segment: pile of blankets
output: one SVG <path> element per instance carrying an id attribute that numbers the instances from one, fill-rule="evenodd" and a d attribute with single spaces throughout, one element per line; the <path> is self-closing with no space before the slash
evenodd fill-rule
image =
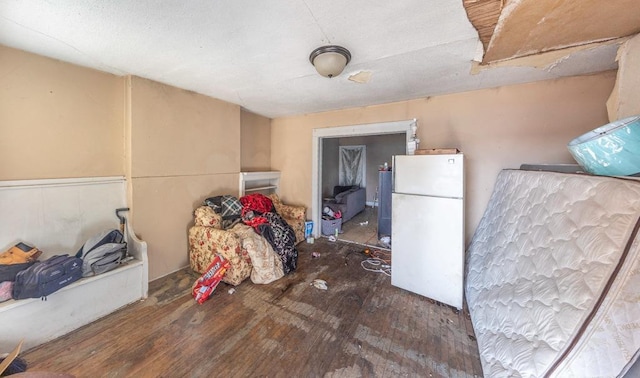
<path id="1" fill-rule="evenodd" d="M 239 199 L 229 195 L 212 197 L 205 200 L 205 204 L 222 216 L 224 229 L 228 229 L 240 222 L 252 227 L 260 235 L 265 238 L 279 256 L 283 265 L 284 275 L 296 270 L 298 253 L 295 247 L 296 236 L 293 229 L 276 211 L 270 198 L 261 194 L 257 193 L 244 196 Z"/>

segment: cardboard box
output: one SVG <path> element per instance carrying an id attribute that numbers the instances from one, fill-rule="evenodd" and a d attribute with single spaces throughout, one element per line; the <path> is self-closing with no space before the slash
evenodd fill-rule
<path id="1" fill-rule="evenodd" d="M 461 152 L 456 148 L 437 148 L 435 149 L 419 149 L 415 151 L 416 156 L 417 155 L 428 155 L 447 154 L 456 154 Z"/>
<path id="2" fill-rule="evenodd" d="M 10 365 L 20 353 L 22 347 L 23 341 L 21 341 L 14 349 L 13 351 L 6 356 L 0 365 L 0 375 L 5 372 Z"/>

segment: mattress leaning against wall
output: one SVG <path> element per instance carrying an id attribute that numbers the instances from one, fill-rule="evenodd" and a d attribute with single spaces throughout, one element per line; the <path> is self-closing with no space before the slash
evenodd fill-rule
<path id="1" fill-rule="evenodd" d="M 480 351 L 483 370 L 486 376 L 616 376 L 630 362 L 640 343 L 640 244 L 636 238 L 640 213 L 640 182 L 628 179 L 548 172 L 505 170 L 499 174 L 491 199 L 468 249 L 466 296 Z"/>

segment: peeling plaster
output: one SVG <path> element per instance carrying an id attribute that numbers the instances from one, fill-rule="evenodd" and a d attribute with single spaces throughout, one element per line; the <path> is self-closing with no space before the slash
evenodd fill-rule
<path id="1" fill-rule="evenodd" d="M 619 67 L 615 84 L 611 94 L 607 102 L 607 111 L 610 122 L 623 118 L 633 116 L 640 114 L 640 34 L 638 34 L 624 43 L 618 50 L 616 59 L 619 63 Z"/>
<path id="2" fill-rule="evenodd" d="M 372 75 L 372 71 L 360 71 L 357 73 L 353 74 L 348 77 L 348 80 L 358 83 L 368 83 L 371 79 Z"/>
<path id="3" fill-rule="evenodd" d="M 486 64 L 481 64 L 474 61 L 471 70 L 471 74 L 478 74 L 484 70 L 499 67 L 532 67 L 540 69 L 544 69 L 549 72 L 576 53 L 614 44 L 621 45 L 630 38 L 626 37 L 602 42 L 598 42 L 556 50 L 544 52 L 532 55 L 494 62 Z"/>
<path id="4" fill-rule="evenodd" d="M 494 62 L 532 55 L 545 51 L 555 50 L 610 40 L 635 34 L 639 31 L 640 12 L 635 0 L 622 0 L 604 3 L 592 0 L 578 2 L 551 0 L 509 0 L 505 4 L 497 21 L 484 57 L 485 62 Z"/>

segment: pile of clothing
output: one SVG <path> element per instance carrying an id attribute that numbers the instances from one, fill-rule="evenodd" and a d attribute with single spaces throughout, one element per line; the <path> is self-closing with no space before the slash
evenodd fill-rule
<path id="1" fill-rule="evenodd" d="M 340 210 L 334 211 L 330 208 L 330 207 L 326 206 L 323 208 L 323 212 L 322 219 L 329 220 L 341 219 L 342 218 L 342 214 Z"/>
<path id="2" fill-rule="evenodd" d="M 208 198 L 204 201 L 206 205 L 212 208 L 214 212 L 221 215 L 223 222 L 222 229 L 228 229 L 241 222 L 253 228 L 256 232 L 267 240 L 282 261 L 284 274 L 288 274 L 296 269 L 298 252 L 295 246 L 296 237 L 293 229 L 275 210 L 272 200 L 263 194 L 255 193 L 238 198 L 228 195 L 219 196 Z"/>

